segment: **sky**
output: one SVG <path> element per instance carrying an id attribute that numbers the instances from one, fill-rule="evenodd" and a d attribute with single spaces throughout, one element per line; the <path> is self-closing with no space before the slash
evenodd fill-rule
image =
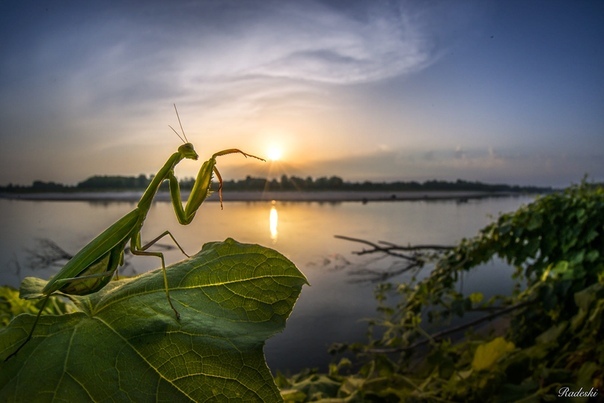
<path id="1" fill-rule="evenodd" d="M 37 180 L 75 184 L 93 175 L 153 175 L 182 142 L 167 125 L 180 129 L 173 105 L 177 106 L 186 136 L 200 155 L 200 161 L 182 161 L 175 170 L 178 177 L 195 177 L 202 163 L 215 152 L 234 147 L 270 159 L 266 164 L 236 155 L 221 156 L 217 165 L 225 179 L 290 175 L 313 178 L 336 175 L 351 181 L 465 180 L 526 185 L 566 186 L 588 175 L 591 180 L 604 181 L 604 1 L 380 1 L 341 0 L 91 1 L 55 1 L 1 0 L 0 5 L 0 184 L 28 185 Z"/>

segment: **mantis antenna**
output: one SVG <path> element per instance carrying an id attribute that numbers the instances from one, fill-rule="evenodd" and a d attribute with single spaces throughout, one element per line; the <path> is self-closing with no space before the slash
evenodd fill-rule
<path id="1" fill-rule="evenodd" d="M 175 104 L 174 103 L 174 108 L 176 113 L 183 136 L 181 136 L 170 124 L 169 126 L 183 142 L 184 143 L 188 143 L 188 140 L 184 131 L 178 112 Z M 184 135 L 184 140 L 183 138 Z"/>

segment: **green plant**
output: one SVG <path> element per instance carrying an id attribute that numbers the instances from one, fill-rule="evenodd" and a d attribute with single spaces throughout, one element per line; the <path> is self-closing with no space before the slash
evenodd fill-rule
<path id="1" fill-rule="evenodd" d="M 277 252 L 257 245 L 241 244 L 231 239 L 207 244 L 197 255 L 171 266 L 167 270 L 172 298 L 179 304 L 182 320 L 176 323 L 171 309 L 165 302 L 164 278 L 161 269 L 134 278 L 113 281 L 97 292 L 86 296 L 67 295 L 73 303 L 73 312 L 61 315 L 41 315 L 35 335 L 18 354 L 0 365 L 0 400 L 44 401 L 49 400 L 80 401 L 118 400 L 221 401 L 236 399 L 243 401 L 279 401 L 280 396 L 264 359 L 263 346 L 266 339 L 282 330 L 306 279 L 291 262 Z M 0 332 L 0 358 L 5 358 L 25 338 L 35 319 L 32 313 L 18 316 Z M 46 284 L 42 279 L 30 279 L 22 285 L 21 294 L 39 294 Z M 17 311 L 20 301 L 4 288 L 2 303 L 7 312 Z M 25 304 L 24 311 L 31 312 L 33 307 Z"/>

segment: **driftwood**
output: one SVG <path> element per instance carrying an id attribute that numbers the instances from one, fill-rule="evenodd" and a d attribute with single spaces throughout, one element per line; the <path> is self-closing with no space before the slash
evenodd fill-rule
<path id="1" fill-rule="evenodd" d="M 363 239 L 339 235 L 334 235 L 335 238 L 363 244 L 371 248 L 352 252 L 357 255 L 380 254 L 401 259 L 404 261 L 387 270 L 377 270 L 369 268 L 358 269 L 349 271 L 351 275 L 363 277 L 355 280 L 355 282 L 361 282 L 365 281 L 376 283 L 383 282 L 414 269 L 421 269 L 426 264 L 437 260 L 440 256 L 453 248 L 453 246 L 437 245 L 428 244 L 424 245 L 409 245 L 405 246 L 383 241 L 379 241 L 376 243 Z"/>

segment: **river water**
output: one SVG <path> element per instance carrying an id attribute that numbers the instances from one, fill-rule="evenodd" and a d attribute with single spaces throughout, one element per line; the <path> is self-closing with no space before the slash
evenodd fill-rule
<path id="1" fill-rule="evenodd" d="M 305 286 L 284 332 L 268 340 L 265 349 L 268 363 L 272 370 L 292 373 L 306 367 L 325 369 L 331 359 L 326 350 L 332 342 L 364 341 L 366 328 L 363 319 L 374 316 L 376 305 L 373 295 L 375 285 L 352 273 L 359 268 L 385 270 L 397 262 L 371 255 L 357 256 L 352 251 L 364 249 L 361 244 L 337 239 L 333 235 L 342 235 L 374 241 L 384 240 L 400 244 L 453 244 L 464 237 L 471 237 L 501 213 L 512 211 L 534 199 L 530 196 L 521 196 L 448 201 L 340 202 L 226 202 L 222 211 L 218 203 L 210 202 L 201 206 L 194 221 L 188 226 L 179 226 L 169 202 L 156 202 L 150 210 L 142 232 L 143 242 L 169 229 L 190 254 L 200 250 L 202 244 L 231 237 L 241 242 L 256 243 L 276 249 L 294 262 L 307 277 L 311 286 Z M 74 253 L 96 235 L 136 206 L 134 202 L 86 201 L 33 201 L 0 199 L 0 283 L 17 287 L 24 276 L 47 278 L 56 272 L 58 268 L 32 269 L 28 263 L 39 239 L 50 239 L 70 253 Z M 509 279 L 512 269 L 497 261 L 463 278 L 465 291 L 479 290 L 487 294 L 511 292 L 512 283 Z M 121 273 L 128 275 L 144 272 L 158 267 L 157 259 L 150 257 L 129 258 L 130 265 Z M 176 249 L 164 252 L 167 264 L 182 260 L 182 254 Z M 404 275 L 392 280 L 405 281 Z"/>

